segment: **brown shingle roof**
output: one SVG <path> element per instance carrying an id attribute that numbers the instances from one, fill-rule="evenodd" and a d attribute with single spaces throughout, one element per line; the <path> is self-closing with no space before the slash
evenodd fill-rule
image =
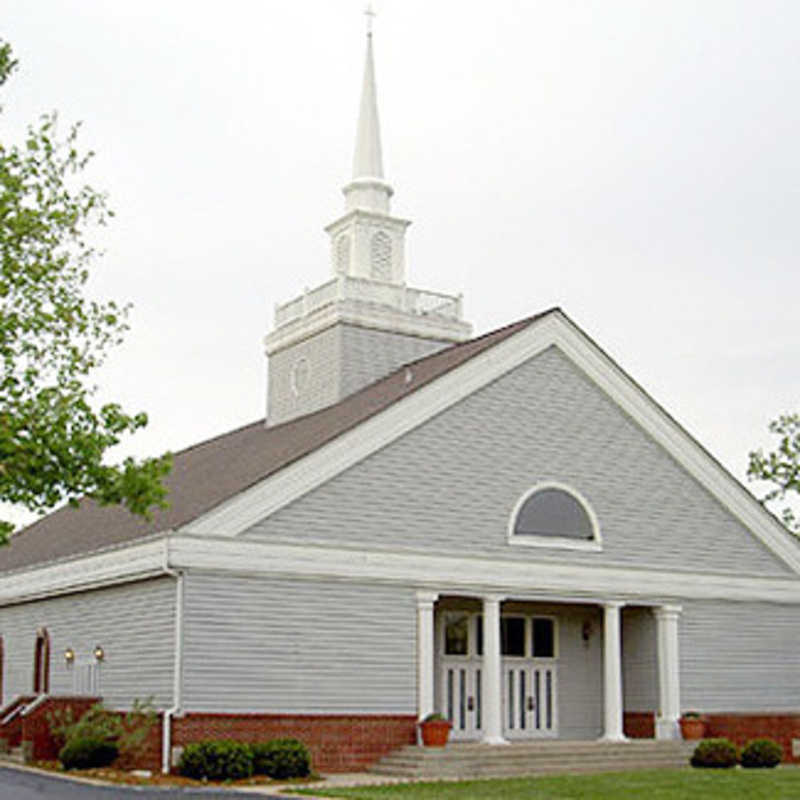
<path id="1" fill-rule="evenodd" d="M 102 507 L 90 500 L 82 500 L 78 509 L 66 506 L 44 517 L 13 536 L 8 546 L 0 548 L 0 573 L 111 547 L 184 525 L 302 457 L 428 383 L 556 310 L 552 309 L 474 339 L 450 347 L 409 364 L 329 407 L 274 427 L 266 427 L 262 420 L 192 446 L 174 455 L 173 470 L 167 478 L 169 508 L 155 513 L 152 521 L 146 521 L 117 506 Z M 406 366 L 413 366 L 413 380 L 408 384 L 405 379 Z"/>

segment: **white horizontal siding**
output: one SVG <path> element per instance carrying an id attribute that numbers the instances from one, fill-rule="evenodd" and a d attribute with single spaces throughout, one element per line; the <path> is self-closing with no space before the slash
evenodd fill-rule
<path id="1" fill-rule="evenodd" d="M 186 577 L 185 597 L 184 706 L 189 711 L 303 713 L 415 713 L 415 664 L 416 607 L 413 590 L 327 581 L 228 576 L 191 572 Z"/>
<path id="2" fill-rule="evenodd" d="M 3 702 L 32 690 L 35 641 L 37 629 L 45 627 L 49 633 L 51 646 L 50 691 L 55 694 L 72 693 L 74 666 L 67 666 L 64 657 L 65 649 L 70 648 L 76 653 L 76 662 L 91 662 L 94 647 L 100 644 L 106 655 L 101 667 L 101 691 L 106 705 L 115 708 L 127 708 L 135 698 L 144 699 L 152 695 L 158 707 L 171 706 L 174 663 L 175 580 L 164 577 L 0 608 L 0 634 L 3 638 L 5 656 L 3 690 Z"/>
<path id="3" fill-rule="evenodd" d="M 800 637 L 797 632 L 800 621 L 797 606 L 762 603 L 707 602 L 684 603 L 680 624 L 681 705 L 684 710 L 731 712 L 800 711 Z"/>
<path id="4" fill-rule="evenodd" d="M 792 572 L 559 351 L 552 347 L 261 522 L 243 535 L 292 542 L 331 542 L 379 548 L 404 548 L 443 553 L 466 552 L 516 560 L 567 560 L 571 563 L 628 565 L 749 575 L 786 575 Z M 508 518 L 521 495 L 541 481 L 557 481 L 573 486 L 587 498 L 597 515 L 603 538 L 603 552 L 596 553 L 510 546 L 507 541 Z"/>

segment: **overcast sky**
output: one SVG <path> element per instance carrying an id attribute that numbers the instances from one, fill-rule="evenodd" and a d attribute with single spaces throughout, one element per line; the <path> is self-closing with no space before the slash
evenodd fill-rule
<path id="1" fill-rule="evenodd" d="M 738 477 L 743 477 L 749 449 L 768 442 L 766 423 L 780 413 L 800 409 L 798 324 L 800 213 L 800 2 L 767 0 L 585 2 L 377 0 L 375 52 L 385 171 L 395 190 L 393 211 L 414 221 L 408 235 L 410 284 L 464 295 L 466 315 L 478 334 L 557 304 Z M 340 189 L 349 179 L 364 52 L 363 0 L 180 2 L 176 0 L 2 0 L 2 36 L 12 43 L 21 68 L 3 92 L 2 140 L 15 139 L 39 113 L 57 108 L 64 123 L 83 120 L 83 143 L 97 152 L 88 179 L 107 192 L 117 216 L 100 240 L 108 252 L 94 273 L 93 292 L 134 304 L 129 335 L 99 376 L 103 396 L 149 412 L 150 424 L 121 453 L 152 454 L 185 446 L 263 416 L 267 392 L 263 342 L 276 304 L 329 277 L 328 242 L 322 228 L 344 210 Z"/>

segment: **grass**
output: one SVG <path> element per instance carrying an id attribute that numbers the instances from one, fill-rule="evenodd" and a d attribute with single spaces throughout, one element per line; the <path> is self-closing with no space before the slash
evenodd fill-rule
<path id="1" fill-rule="evenodd" d="M 423 783 L 339 789 L 295 790 L 299 793 L 325 797 L 351 798 L 355 800 L 502 800 L 640 800 L 667 800 L 735 798 L 740 800 L 797 800 L 800 796 L 800 770 L 792 767 L 767 770 L 701 770 L 688 768 L 683 769 L 638 771 L 584 775 L 553 776 L 496 780 Z"/>

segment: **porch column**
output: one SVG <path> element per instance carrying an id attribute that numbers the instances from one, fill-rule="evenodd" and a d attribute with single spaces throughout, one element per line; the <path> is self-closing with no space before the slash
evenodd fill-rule
<path id="1" fill-rule="evenodd" d="M 489 744 L 506 744 L 502 731 L 502 690 L 500 624 L 500 605 L 503 598 L 495 594 L 483 597 L 483 647 L 484 651 L 482 668 L 483 698 L 483 719 L 484 731 L 483 742 Z"/>
<path id="2" fill-rule="evenodd" d="M 618 601 L 611 601 L 604 604 L 604 647 L 604 732 L 603 739 L 609 741 L 624 741 L 623 723 L 622 679 L 621 662 L 621 629 L 620 620 L 623 603 Z"/>
<path id="3" fill-rule="evenodd" d="M 680 715 L 679 641 L 678 636 L 678 621 L 682 608 L 674 605 L 666 605 L 653 609 L 657 627 L 657 649 L 659 684 L 659 712 L 656 717 L 656 739 L 680 739 L 678 720 Z"/>
<path id="4" fill-rule="evenodd" d="M 437 593 L 422 591 L 418 591 L 416 596 L 417 604 L 417 633 L 418 677 L 417 682 L 418 690 L 417 707 L 419 720 L 423 718 L 434 711 L 434 604 L 438 597 Z"/>

